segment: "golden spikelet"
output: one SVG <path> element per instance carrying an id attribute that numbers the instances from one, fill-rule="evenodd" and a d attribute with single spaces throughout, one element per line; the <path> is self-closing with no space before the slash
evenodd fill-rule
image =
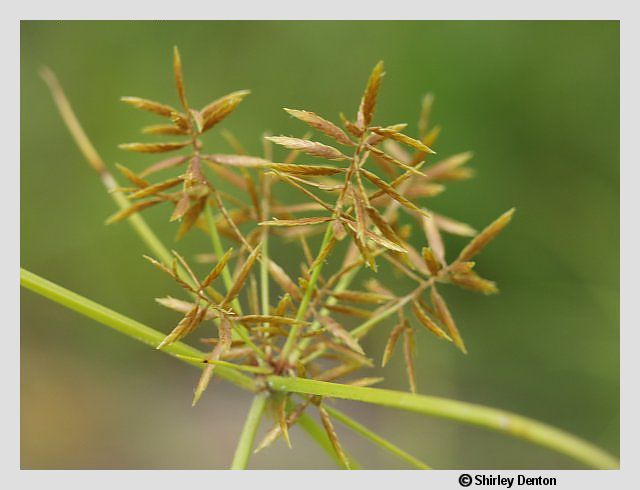
<path id="1" fill-rule="evenodd" d="M 339 143 L 348 146 L 353 146 L 354 144 L 347 134 L 341 129 L 334 124 L 318 115 L 313 112 L 284 108 L 285 111 L 292 116 L 304 122 L 310 126 L 320 131 L 326 135 L 332 138 Z"/>
<path id="2" fill-rule="evenodd" d="M 382 80 L 384 76 L 384 65 L 383 61 L 379 61 L 375 66 L 368 80 L 357 114 L 357 124 L 360 129 L 364 129 L 368 127 L 372 121 L 376 106 L 379 91 Z"/>
<path id="3" fill-rule="evenodd" d="M 465 354 L 467 354 L 467 349 L 446 303 L 435 287 L 431 287 L 431 297 L 432 303 L 438 317 L 442 323 L 447 329 L 454 344 Z"/>
<path id="4" fill-rule="evenodd" d="M 125 96 L 126 97 L 121 97 L 121 101 L 130 105 L 136 108 L 154 113 L 158 115 L 170 118 L 172 114 L 177 112 L 175 109 L 168 105 L 142 98 Z"/>
<path id="5" fill-rule="evenodd" d="M 187 141 L 182 142 L 174 142 L 152 143 L 132 143 L 120 144 L 119 148 L 129 151 L 145 153 L 163 153 L 178 150 L 184 148 L 191 143 Z"/>
<path id="6" fill-rule="evenodd" d="M 477 235 L 470 242 L 461 252 L 458 257 L 458 260 L 463 261 L 467 261 L 478 253 L 502 231 L 509 223 L 516 208 L 512 208 L 503 214 L 484 229 Z"/>
<path id="7" fill-rule="evenodd" d="M 313 141 L 283 136 L 267 136 L 266 139 L 274 143 L 285 147 L 289 149 L 296 150 L 314 156 L 334 161 L 341 161 L 350 158 L 338 151 L 336 148 Z"/>

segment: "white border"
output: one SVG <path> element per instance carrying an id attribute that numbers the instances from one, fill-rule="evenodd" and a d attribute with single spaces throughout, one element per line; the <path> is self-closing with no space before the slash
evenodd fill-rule
<path id="1" fill-rule="evenodd" d="M 557 488 L 601 489 L 607 486 L 614 489 L 637 488 L 640 475 L 638 460 L 639 419 L 640 409 L 637 378 L 633 375 L 639 371 L 640 321 L 637 305 L 640 289 L 640 262 L 636 256 L 640 247 L 638 219 L 640 174 L 637 153 L 639 99 L 638 52 L 640 27 L 633 2 L 538 1 L 534 2 L 498 1 L 417 2 L 408 0 L 352 2 L 342 0 L 245 2 L 237 0 L 225 3 L 182 0 L 163 6 L 157 1 L 130 1 L 89 2 L 85 0 L 37 2 L 24 0 L 20 2 L 4 2 L 0 18 L 1 30 L 3 115 L 0 119 L 5 143 L 2 163 L 5 182 L 16 183 L 0 194 L 5 218 L 1 275 L 3 311 L 11 313 L 3 325 L 2 386 L 0 456 L 2 468 L 1 485 L 5 488 L 109 488 L 123 484 L 127 487 L 137 484 L 158 488 L 235 487 L 277 488 L 298 486 L 309 490 L 333 485 L 402 486 L 406 488 L 460 489 L 457 480 L 462 471 L 421 472 L 409 471 L 344 472 L 316 471 L 312 477 L 306 472 L 256 471 L 252 472 L 198 471 L 19 471 L 19 361 L 19 303 L 16 262 L 19 258 L 19 217 L 15 210 L 19 197 L 19 126 L 15 123 L 19 116 L 19 19 L 144 19 L 153 14 L 156 18 L 177 19 L 543 19 L 621 19 L 621 355 L 621 470 L 604 472 L 582 471 L 524 472 L 529 475 L 555 476 L 558 480 Z M 497 471 L 470 471 L 473 475 L 483 473 L 510 476 L 519 472 Z M 598 135 L 585 134 L 585 138 L 594 138 Z"/>

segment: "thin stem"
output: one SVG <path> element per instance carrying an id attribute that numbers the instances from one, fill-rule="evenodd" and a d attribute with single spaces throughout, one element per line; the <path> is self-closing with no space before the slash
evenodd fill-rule
<path id="1" fill-rule="evenodd" d="M 324 264 L 322 261 L 315 261 L 310 272 L 310 277 L 303 297 L 298 309 L 295 320 L 300 321 L 304 320 L 316 284 Z M 289 356 L 297 338 L 300 328 L 300 324 L 295 324 L 291 329 L 283 348 L 281 355 L 281 360 L 286 361 Z M 322 251 L 329 243 L 333 235 L 333 228 L 330 223 L 327 227 L 319 250 Z"/>
<path id="2" fill-rule="evenodd" d="M 205 205 L 205 214 L 215 255 L 219 260 L 224 254 L 222 244 L 209 204 Z M 235 324 L 234 329 L 240 337 L 255 353 L 260 364 L 264 365 L 266 358 L 264 352 L 260 349 L 255 344 L 250 338 L 249 333 L 243 325 Z M 233 282 L 228 265 L 222 271 L 223 280 L 227 292 L 231 289 Z M 236 296 L 231 303 L 235 311 L 242 316 L 242 308 L 238 298 Z"/>
<path id="3" fill-rule="evenodd" d="M 235 470 L 243 470 L 247 468 L 248 461 L 253 447 L 255 438 L 266 403 L 268 396 L 264 393 L 259 393 L 254 396 L 249 412 L 245 421 L 230 469 Z"/>
<path id="4" fill-rule="evenodd" d="M 437 397 L 418 395 L 396 391 L 339 384 L 291 377 L 269 376 L 266 381 L 273 390 L 348 399 L 401 409 L 458 421 L 491 429 L 538 444 L 563 454 L 594 468 L 607 469 L 619 469 L 619 460 L 590 443 L 559 429 L 522 416 L 498 409 Z M 164 334 L 44 279 L 21 268 L 20 280 L 21 286 L 155 348 L 163 338 Z M 214 371 L 216 375 L 250 391 L 256 391 L 255 382 L 249 377 L 233 369 L 218 365 Z M 203 358 L 206 354 L 181 342 L 174 342 L 162 350 L 170 355 Z M 181 360 L 200 367 L 206 365 L 183 357 Z"/>
<path id="5" fill-rule="evenodd" d="M 20 282 L 21 286 L 113 329 L 154 348 L 164 339 L 166 335 L 152 328 L 118 313 L 21 268 L 20 275 Z M 165 347 L 161 351 L 189 364 L 202 369 L 207 365 L 194 359 L 205 359 L 206 353 L 181 342 L 175 342 Z M 234 369 L 219 364 L 213 371 L 215 375 L 243 389 L 253 392 L 257 390 L 254 380 Z M 305 417 L 304 423 L 300 424 L 310 437 L 320 445 L 332 459 L 335 455 L 329 441 L 323 441 L 318 433 L 324 434 L 323 430 L 311 417 Z"/>
<path id="6" fill-rule="evenodd" d="M 218 260 L 225 254 L 222 244 L 209 203 L 205 207 L 205 214 L 209 230 L 211 240 L 214 252 Z M 228 267 L 225 267 L 222 272 L 222 276 L 227 292 L 231 288 L 233 281 Z M 238 299 L 236 297 L 232 302 L 233 307 L 239 315 L 242 315 L 242 310 Z"/>
<path id="7" fill-rule="evenodd" d="M 333 293 L 339 293 L 345 291 L 359 271 L 359 267 L 355 267 L 341 277 L 333 290 Z M 291 355 L 291 363 L 295 364 L 299 358 L 311 341 L 311 337 L 302 339 Z M 310 332 L 317 330 L 321 326 L 319 321 L 315 320 L 309 328 Z M 336 304 L 338 301 L 336 297 L 332 296 L 326 300 L 326 304 L 330 306 Z M 320 316 L 328 315 L 330 312 L 329 308 L 323 307 L 320 312 Z"/>
<path id="8" fill-rule="evenodd" d="M 426 464 L 377 434 L 348 416 L 344 413 L 330 406 L 325 405 L 326 411 L 334 418 L 342 423 L 346 426 L 370 441 L 400 458 L 419 469 L 427 470 L 431 468 Z"/>
<path id="9" fill-rule="evenodd" d="M 269 283 L 269 233 L 269 228 L 265 226 L 262 231 L 262 247 L 261 252 L 262 258 L 260 264 L 260 278 L 261 306 L 263 315 L 269 315 L 270 298 Z M 270 176 L 265 173 L 262 177 L 262 198 L 261 202 L 262 220 L 265 221 L 269 219 L 270 212 L 269 208 L 270 200 Z"/>
<path id="10" fill-rule="evenodd" d="M 292 377 L 270 376 L 266 379 L 273 390 L 348 399 L 411 411 L 457 421 L 498 431 L 542 446 L 563 454 L 594 468 L 601 469 L 616 469 L 620 466 L 618 460 L 592 444 L 555 427 L 506 411 L 469 403 L 437 397 L 420 395 L 391 390 L 354 386 Z"/>
<path id="11" fill-rule="evenodd" d="M 21 268 L 20 273 L 20 285 L 53 301 L 97 321 L 122 333 L 155 348 L 167 335 L 103 306 Z M 251 378 L 233 369 L 218 365 L 215 370 L 216 375 L 250 391 L 255 391 L 255 383 Z M 206 354 L 181 342 L 175 342 L 164 347 L 162 351 L 170 355 L 203 358 Z M 183 357 L 179 359 L 202 368 L 206 365 L 192 360 L 188 360 Z"/>
<path id="12" fill-rule="evenodd" d="M 89 164 L 98 174 L 103 184 L 120 209 L 127 209 L 130 205 L 130 201 L 119 189 L 117 181 L 109 171 L 98 153 L 83 129 L 75 114 L 54 73 L 49 68 L 42 68 L 41 75 L 49 88 L 54 101 L 65 124 L 78 148 Z M 140 215 L 134 214 L 127 219 L 134 230 L 151 251 L 168 267 L 172 261 L 172 255 L 162 243 Z"/>

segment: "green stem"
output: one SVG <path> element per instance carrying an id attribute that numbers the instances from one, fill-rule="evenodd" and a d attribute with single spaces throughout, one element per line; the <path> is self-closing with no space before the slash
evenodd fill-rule
<path id="1" fill-rule="evenodd" d="M 373 327 L 392 315 L 409 302 L 410 297 L 406 297 L 399 300 L 392 306 L 386 309 L 379 314 L 373 316 L 357 327 L 353 328 L 350 332 L 353 337 L 357 339 L 360 339 L 366 335 Z"/>
<path id="2" fill-rule="evenodd" d="M 325 408 L 331 416 L 342 423 L 346 426 L 370 441 L 409 463 L 419 469 L 427 470 L 431 469 L 428 465 L 406 452 L 389 441 L 383 438 L 366 427 L 354 420 L 342 412 L 325 404 Z"/>
<path id="3" fill-rule="evenodd" d="M 266 379 L 273 390 L 340 398 L 376 404 L 453 420 L 494 430 L 537 444 L 563 454 L 594 468 L 601 469 L 616 469 L 620 466 L 618 460 L 592 444 L 555 427 L 510 412 L 474 404 L 437 397 L 420 395 L 390 390 L 346 385 L 292 377 L 270 376 Z"/>
<path id="4" fill-rule="evenodd" d="M 254 397 L 242 431 L 239 440 L 230 469 L 235 470 L 243 470 L 247 468 L 248 461 L 253 447 L 255 438 L 266 403 L 268 396 L 264 393 L 258 393 Z"/>
<path id="5" fill-rule="evenodd" d="M 270 376 L 266 379 L 273 390 L 348 399 L 376 404 L 444 418 L 492 429 L 532 442 L 564 454 L 595 468 L 616 469 L 620 466 L 618 460 L 595 446 L 566 432 L 543 423 L 505 411 L 448 399 L 374 388 L 358 387 L 291 377 Z M 146 344 L 155 347 L 164 338 L 164 334 L 44 279 L 21 268 L 20 283 L 24 287 Z M 218 376 L 250 391 L 256 391 L 255 381 L 234 369 L 218 366 L 213 372 Z M 176 356 L 203 358 L 206 354 L 179 341 L 166 347 L 163 352 Z M 178 359 L 200 367 L 205 365 L 183 357 Z"/>
<path id="6" fill-rule="evenodd" d="M 53 301 L 99 322 L 135 339 L 155 348 L 167 335 L 118 313 L 21 268 L 20 273 L 20 285 Z M 219 376 L 247 390 L 255 391 L 255 383 L 251 378 L 233 369 L 222 366 L 216 366 L 215 373 Z M 170 355 L 203 358 L 206 353 L 180 342 L 175 342 L 164 347 L 162 351 Z M 202 368 L 206 365 L 199 362 L 178 357 L 181 360 Z"/>
<path id="7" fill-rule="evenodd" d="M 303 297 L 298 309 L 296 316 L 296 320 L 300 321 L 304 320 L 316 284 L 324 264 L 323 262 L 317 261 L 313 265 L 308 283 Z M 300 329 L 300 325 L 296 323 L 291 329 L 282 350 L 281 357 L 282 361 L 287 360 L 294 346 Z M 320 249 L 320 252 L 328 245 L 333 235 L 333 228 L 331 223 L 327 226 Z"/>
<path id="8" fill-rule="evenodd" d="M 223 256 L 225 252 L 212 214 L 210 205 L 208 203 L 205 207 L 205 214 L 212 244 L 215 255 L 219 259 Z M 222 272 L 222 276 L 227 292 L 231 288 L 233 281 L 228 265 Z M 239 315 L 242 315 L 242 310 L 237 296 L 232 302 L 233 307 Z"/>
<path id="9" fill-rule="evenodd" d="M 20 282 L 21 286 L 113 329 L 154 348 L 165 338 L 165 334 L 92 301 L 21 268 L 20 275 Z M 163 348 L 161 352 L 171 355 L 177 359 L 202 369 L 207 365 L 193 359 L 205 359 L 206 353 L 181 342 L 175 342 Z M 233 369 L 220 365 L 212 372 L 217 376 L 236 385 L 241 388 L 250 391 L 256 391 L 255 383 L 253 379 Z M 329 441 L 322 441 L 318 433 L 324 434 L 323 430 L 313 419 L 309 418 L 300 426 L 334 459 L 335 454 Z"/>
<path id="10" fill-rule="evenodd" d="M 220 237 L 208 202 L 205 208 L 205 214 L 215 255 L 218 259 L 225 254 Z M 234 329 L 240 337 L 254 352 L 260 364 L 264 365 L 266 358 L 265 354 L 255 344 L 250 338 L 249 333 L 244 325 L 235 324 Z M 228 265 L 222 271 L 223 280 L 227 292 L 231 289 L 233 282 Z M 232 300 L 232 305 L 235 311 L 242 316 L 242 307 L 237 297 Z"/>
<path id="11" fill-rule="evenodd" d="M 341 277 L 333 290 L 334 293 L 339 293 L 345 291 L 359 271 L 359 267 L 355 267 Z M 311 337 L 302 339 L 291 355 L 291 363 L 295 364 L 298 360 L 300 356 L 311 342 Z M 332 296 L 325 301 L 325 303 L 330 306 L 335 305 L 338 301 L 336 297 Z M 309 331 L 314 331 L 321 327 L 320 322 L 315 320 L 309 328 Z M 321 317 L 330 314 L 329 308 L 323 307 L 320 312 Z"/>

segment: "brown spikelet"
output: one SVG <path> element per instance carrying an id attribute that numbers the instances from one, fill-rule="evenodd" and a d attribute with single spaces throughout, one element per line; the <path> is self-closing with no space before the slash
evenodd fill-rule
<path id="1" fill-rule="evenodd" d="M 366 145 L 367 149 L 379 160 L 397 166 L 401 168 L 407 172 L 411 173 L 420 177 L 424 177 L 425 175 L 413 166 L 408 165 L 397 159 L 387 154 L 383 151 L 370 145 Z"/>
<path id="2" fill-rule="evenodd" d="M 180 113 L 174 112 L 171 116 L 172 122 L 178 127 L 190 133 L 191 128 L 189 120 L 186 116 Z"/>
<path id="3" fill-rule="evenodd" d="M 197 277 L 187 262 L 182 255 L 180 255 L 176 250 L 171 250 L 171 253 L 180 264 L 184 270 L 189 276 L 193 284 L 196 285 L 199 283 Z"/>
<path id="4" fill-rule="evenodd" d="M 339 161 L 348 159 L 348 157 L 335 148 L 324 144 L 308 140 L 301 139 L 283 136 L 268 136 L 264 138 L 276 144 L 277 144 L 293 150 L 297 150 L 310 155 L 335 161 Z"/>
<path id="5" fill-rule="evenodd" d="M 188 194 L 184 193 L 178 201 L 170 218 L 170 221 L 174 221 L 183 217 L 186 212 L 188 211 L 190 203 L 190 198 Z"/>
<path id="6" fill-rule="evenodd" d="M 462 250 L 458 258 L 461 261 L 467 261 L 478 253 L 504 229 L 509 223 L 516 208 L 512 208 L 503 214 L 473 238 L 469 244 Z"/>
<path id="7" fill-rule="evenodd" d="M 177 46 L 174 46 L 174 52 L 173 50 L 174 57 L 173 64 L 174 72 L 174 76 L 179 98 L 182 105 L 185 111 L 189 111 L 189 108 L 186 97 L 184 83 L 182 66 L 180 54 Z"/>
<path id="8" fill-rule="evenodd" d="M 188 210 L 184 215 L 178 231 L 176 237 L 177 240 L 181 239 L 191 228 L 195 225 L 198 218 L 202 212 L 206 204 L 207 199 L 208 198 L 204 197 L 199 199 L 194 203 L 191 206 Z"/>
<path id="9" fill-rule="evenodd" d="M 129 217 L 134 214 L 142 210 L 164 201 L 160 198 L 154 198 L 146 201 L 141 201 L 133 204 L 126 208 L 116 213 L 111 216 L 106 220 L 105 224 L 109 225 L 122 220 Z"/>
<path id="10" fill-rule="evenodd" d="M 168 124 L 162 125 L 153 125 L 142 128 L 142 133 L 152 135 L 187 135 L 189 130 L 177 126 Z"/>
<path id="11" fill-rule="evenodd" d="M 402 205 L 427 217 L 430 215 L 407 199 L 395 189 L 376 175 L 370 172 L 365 169 L 361 169 L 362 174 L 373 184 Z"/>
<path id="12" fill-rule="evenodd" d="M 202 112 L 203 121 L 202 124 L 202 132 L 207 131 L 220 122 L 232 113 L 242 101 L 244 96 L 241 97 L 237 96 L 232 96 L 221 101 L 206 112 Z"/>
<path id="13" fill-rule="evenodd" d="M 382 294 L 375 292 L 366 292 L 358 291 L 344 290 L 339 292 L 332 292 L 331 296 L 341 301 L 345 301 L 358 303 L 377 304 L 383 304 L 393 299 L 393 296 L 386 294 Z"/>
<path id="14" fill-rule="evenodd" d="M 406 197 L 413 200 L 421 198 L 431 198 L 436 196 L 440 194 L 446 190 L 445 186 L 439 184 L 424 182 L 422 183 L 417 183 L 408 188 L 404 193 Z"/>
<path id="15" fill-rule="evenodd" d="M 438 317 L 442 323 L 447 329 L 454 343 L 463 353 L 467 354 L 467 349 L 446 303 L 435 287 L 431 287 L 431 297 L 432 303 Z"/>
<path id="16" fill-rule="evenodd" d="M 418 129 L 421 140 L 427 134 L 427 130 L 429 126 L 429 121 L 431 113 L 434 97 L 432 93 L 427 93 L 422 99 L 420 116 L 418 123 Z"/>
<path id="17" fill-rule="evenodd" d="M 222 272 L 226 266 L 228 262 L 231 257 L 233 249 L 229 249 L 223 256 L 219 258 L 217 263 L 213 269 L 209 273 L 201 283 L 200 289 L 204 289 L 208 287 Z"/>
<path id="18" fill-rule="evenodd" d="M 406 327 L 403 331 L 404 334 L 403 339 L 404 340 L 403 345 L 404 356 L 408 378 L 411 392 L 416 394 L 417 390 L 417 386 L 414 363 L 415 347 L 414 333 L 412 328 Z"/>
<path id="19" fill-rule="evenodd" d="M 215 366 L 214 364 L 209 364 L 203 371 L 200 377 L 194 392 L 194 397 L 192 401 L 192 407 L 196 404 L 206 389 L 212 377 Z M 224 352 L 228 351 L 228 345 L 220 341 L 216 345 L 208 357 L 208 359 L 214 361 L 219 360 Z M 220 327 L 223 323 L 221 318 L 219 329 L 220 332 Z M 226 324 L 224 328 L 226 329 Z"/>
<path id="20" fill-rule="evenodd" d="M 439 338 L 451 341 L 451 337 L 439 327 L 436 324 L 427 314 L 422 308 L 418 301 L 414 300 L 412 302 L 412 310 L 414 314 L 420 323 Z"/>
<path id="21" fill-rule="evenodd" d="M 387 137 L 379 134 L 374 133 L 370 135 L 366 141 L 367 145 L 373 146 L 377 145 L 383 141 L 387 140 Z M 407 123 L 400 123 L 395 125 L 387 126 L 386 128 L 393 131 L 403 131 L 407 127 Z M 408 154 L 405 153 L 406 158 L 398 158 L 405 162 L 409 162 Z"/>
<path id="22" fill-rule="evenodd" d="M 270 275 L 279 286 L 294 299 L 300 299 L 302 296 L 300 291 L 298 287 L 295 283 L 281 267 L 277 263 L 270 259 L 268 266 Z"/>
<path id="23" fill-rule="evenodd" d="M 286 163 L 275 163 L 271 164 L 268 164 L 268 167 L 276 171 L 294 175 L 311 176 L 328 176 L 335 175 L 339 173 L 343 173 L 345 169 L 337 167 L 322 166 L 314 165 L 284 164 Z"/>
<path id="24" fill-rule="evenodd" d="M 163 160 L 151 165 L 142 171 L 137 175 L 141 178 L 145 177 L 156 172 L 178 166 L 186 162 L 190 158 L 187 156 L 176 156 Z"/>
<path id="25" fill-rule="evenodd" d="M 152 143 L 132 143 L 120 144 L 119 148 L 130 151 L 145 153 L 160 153 L 178 150 L 191 144 L 187 141 L 184 142 L 174 142 Z"/>
<path id="26" fill-rule="evenodd" d="M 429 271 L 432 276 L 436 276 L 439 272 L 441 270 L 442 266 L 431 249 L 431 248 L 427 247 L 423 247 L 422 252 L 422 256 L 427 267 Z"/>
<path id="27" fill-rule="evenodd" d="M 398 339 L 405 329 L 406 327 L 402 322 L 393 328 L 384 349 L 381 365 L 385 367 L 389 361 L 393 353 L 396 344 Z"/>
<path id="28" fill-rule="evenodd" d="M 243 191 L 247 191 L 247 185 L 245 180 L 230 169 L 220 165 L 214 163 L 205 159 L 205 163 L 215 172 L 217 176 L 227 182 L 231 185 Z"/>
<path id="29" fill-rule="evenodd" d="M 344 131 L 331 122 L 326 120 L 320 116 L 313 112 L 284 108 L 284 110 L 292 116 L 304 122 L 310 126 L 320 131 L 343 145 L 352 146 L 354 144 Z"/>
<path id="30" fill-rule="evenodd" d="M 457 154 L 447 158 L 435 164 L 424 172 L 430 180 L 442 180 L 447 174 L 465 164 L 472 158 L 473 154 L 470 152 L 465 152 L 463 153 Z"/>
<path id="31" fill-rule="evenodd" d="M 262 158 L 243 155 L 210 154 L 206 155 L 202 155 L 204 159 L 220 165 L 224 165 L 253 168 L 263 167 L 269 164 L 270 162 Z"/>
<path id="32" fill-rule="evenodd" d="M 182 183 L 183 181 L 182 177 L 177 177 L 149 186 L 143 188 L 129 195 L 129 198 L 133 200 L 138 199 L 144 198 L 149 196 L 158 194 L 158 193 L 176 186 Z"/>
<path id="33" fill-rule="evenodd" d="M 349 461 L 339 441 L 337 434 L 329 416 L 327 412 L 320 403 L 317 407 L 320 414 L 321 420 L 326 432 L 337 455 L 343 466 L 348 469 L 351 469 Z"/>
<path id="34" fill-rule="evenodd" d="M 251 94 L 251 90 L 238 90 L 225 95 L 219 98 L 208 104 L 204 107 L 200 111 L 204 118 L 210 117 L 209 115 L 218 111 L 220 107 L 224 105 L 228 100 L 237 99 L 243 99 L 247 96 Z M 229 136 L 233 139 L 235 139 L 231 133 L 227 131 L 227 136 Z M 239 153 L 244 153 L 243 151 L 239 151 Z M 236 151 L 239 149 L 235 147 Z"/>
<path id="35" fill-rule="evenodd" d="M 413 171 L 405 171 L 405 172 L 392 180 L 388 185 L 394 188 L 398 188 L 401 184 L 409 179 L 415 175 Z M 386 195 L 384 191 L 379 189 L 379 190 L 373 193 L 368 199 L 373 200 L 381 196 L 385 196 Z M 411 190 L 418 186 L 414 185 L 403 191 L 407 196 L 411 196 Z M 413 169 L 418 170 L 423 166 L 424 162 L 419 162 Z M 419 195 L 416 197 L 420 197 Z"/>
<path id="36" fill-rule="evenodd" d="M 191 124 L 195 129 L 198 134 L 202 133 L 204 121 L 203 120 L 202 114 L 198 111 L 194 109 L 189 109 L 189 115 L 191 119 Z"/>
<path id="37" fill-rule="evenodd" d="M 282 428 L 279 423 L 275 427 L 268 432 L 260 443 L 256 447 L 253 453 L 256 453 L 271 445 L 282 433 Z M 298 405 L 295 409 L 291 411 L 287 418 L 287 426 L 290 427 L 296 422 L 310 403 L 311 399 L 310 398 Z"/>
<path id="38" fill-rule="evenodd" d="M 375 225 L 385 238 L 397 246 L 394 251 L 406 252 L 402 239 L 397 234 L 386 220 L 380 214 L 376 208 L 372 206 L 368 206 L 366 209 L 367 213 Z"/>
<path id="39" fill-rule="evenodd" d="M 290 395 L 286 394 L 282 399 L 278 405 L 278 422 L 284 439 L 288 447 L 290 448 L 292 447 L 288 429 L 287 412 L 286 410 Z"/>
<path id="40" fill-rule="evenodd" d="M 460 236 L 464 236 L 471 237 L 476 235 L 477 231 L 469 225 L 447 217 L 437 214 L 433 213 L 433 219 L 438 228 L 448 233 Z"/>
<path id="41" fill-rule="evenodd" d="M 204 319 L 206 313 L 206 309 L 201 309 L 196 305 L 189 311 L 172 331 L 157 347 L 157 349 L 161 349 L 163 347 L 179 340 L 186 336 L 198 326 Z"/>
<path id="42" fill-rule="evenodd" d="M 441 126 L 434 126 L 428 133 L 421 137 L 421 141 L 428 147 L 432 147 L 438 138 L 441 132 Z M 417 152 L 411 160 L 421 159 L 426 155 L 421 152 Z"/>
<path id="43" fill-rule="evenodd" d="M 233 319 L 241 323 L 269 323 L 273 325 L 284 325 L 305 324 L 309 324 L 306 322 L 287 317 L 271 315 L 265 315 L 256 314 L 252 315 L 247 315 L 236 317 Z"/>
<path id="44" fill-rule="evenodd" d="M 451 274 L 449 277 L 452 283 L 473 291 L 488 295 L 497 293 L 498 289 L 495 282 L 483 278 L 474 272 L 465 272 L 467 273 Z"/>
<path id="45" fill-rule="evenodd" d="M 351 349 L 363 355 L 366 354 L 356 339 L 341 325 L 332 318 L 328 316 L 320 316 L 318 319 L 325 329 Z"/>
<path id="46" fill-rule="evenodd" d="M 357 114 L 357 124 L 360 129 L 365 129 L 370 125 L 375 111 L 380 85 L 384 74 L 384 65 L 383 61 L 379 61 L 374 68 L 368 80 Z"/>
<path id="47" fill-rule="evenodd" d="M 126 97 L 121 97 L 121 101 L 133 106 L 135 108 L 151 112 L 161 116 L 167 117 L 171 117 L 173 113 L 178 112 L 173 107 L 157 102 L 141 98 L 136 97 L 132 97 L 124 96 Z"/>
<path id="48" fill-rule="evenodd" d="M 239 293 L 243 286 L 248 276 L 250 271 L 258 257 L 260 252 L 260 246 L 256 246 L 248 257 L 242 266 L 221 305 L 223 307 L 230 303 Z"/>
<path id="49" fill-rule="evenodd" d="M 346 382 L 345 384 L 352 386 L 366 387 L 374 385 L 384 381 L 384 377 L 365 377 L 361 378 Z"/>
<path id="50" fill-rule="evenodd" d="M 386 128 L 373 128 L 373 131 L 376 133 L 394 140 L 400 143 L 402 143 L 415 149 L 426 154 L 433 154 L 437 153 L 420 141 L 410 137 L 400 132 Z"/>
<path id="51" fill-rule="evenodd" d="M 162 298 L 155 298 L 155 301 L 159 304 L 165 307 L 174 311 L 182 313 L 183 315 L 190 311 L 195 305 L 194 303 L 177 299 L 170 296 L 167 296 Z M 212 319 L 216 316 L 213 311 L 208 311 L 204 318 L 208 320 Z"/>
<path id="52" fill-rule="evenodd" d="M 219 346 L 221 346 L 220 354 L 221 354 L 228 350 L 231 346 L 232 341 L 231 326 L 229 319 L 226 315 L 222 315 L 218 326 L 218 330 Z"/>
<path id="53" fill-rule="evenodd" d="M 350 134 L 358 138 L 363 134 L 363 130 L 361 129 L 355 124 L 347 119 L 343 113 L 341 112 L 339 115 L 343 126 Z"/>
<path id="54" fill-rule="evenodd" d="M 423 217 L 422 220 L 423 228 L 430 247 L 434 255 L 441 264 L 446 264 L 445 257 L 445 249 L 440 232 L 433 219 Z"/>
<path id="55" fill-rule="evenodd" d="M 335 305 L 326 304 L 325 306 L 328 310 L 343 314 L 349 316 L 366 319 L 370 318 L 374 314 L 371 311 L 360 308 L 350 306 L 340 305 Z"/>
<path id="56" fill-rule="evenodd" d="M 330 217 L 310 217 L 308 218 L 286 219 L 274 219 L 270 221 L 265 221 L 258 223 L 261 226 L 274 226 L 278 227 L 281 226 L 285 227 L 298 226 L 313 225 L 325 223 L 334 220 Z"/>

